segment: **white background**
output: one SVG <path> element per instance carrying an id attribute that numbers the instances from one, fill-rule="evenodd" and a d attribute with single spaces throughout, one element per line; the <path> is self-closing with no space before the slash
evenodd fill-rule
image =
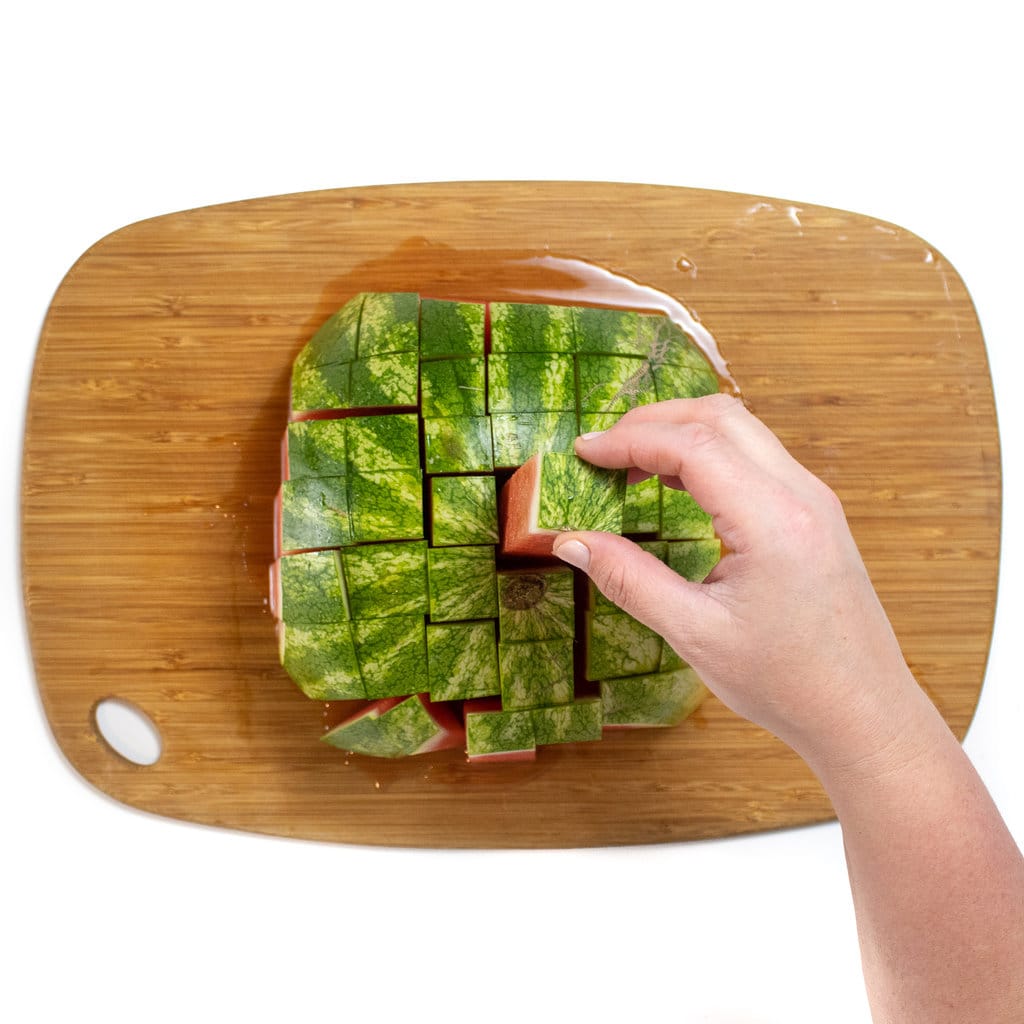
<path id="1" fill-rule="evenodd" d="M 17 492 L 24 406 L 38 330 L 53 292 L 71 263 L 97 238 L 137 219 L 211 203 L 311 189 L 411 181 L 493 178 L 625 180 L 750 192 L 849 209 L 897 223 L 922 236 L 953 262 L 974 296 L 987 341 L 1001 420 L 1006 522 L 1021 522 L 1021 403 L 1014 374 L 1021 337 L 1020 65 L 1010 4 L 669 4 L 519 3 L 501 8 L 434 3 L 316 4 L 43 2 L 8 10 L 0 32 L 3 120 L 2 290 L 4 478 L 2 625 L 5 641 L 0 865 L 1 1019 L 30 1021 L 104 1013 L 109 1021 L 337 1019 L 502 1021 L 522 1018 L 780 1024 L 867 1022 L 839 829 L 825 826 L 754 838 L 649 848 L 531 853 L 435 853 L 352 848 L 262 838 L 179 824 L 130 811 L 94 793 L 64 763 L 42 718 L 26 648 L 18 576 Z M 1020 620 L 1024 565 L 1019 532 L 1006 530 L 995 638 L 982 700 L 966 744 L 1018 839 L 1024 839 Z"/>

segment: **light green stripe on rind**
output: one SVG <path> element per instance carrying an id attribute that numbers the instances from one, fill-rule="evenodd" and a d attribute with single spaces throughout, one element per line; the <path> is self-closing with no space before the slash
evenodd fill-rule
<path id="1" fill-rule="evenodd" d="M 311 552 L 282 556 L 280 563 L 281 595 L 281 617 L 284 622 L 297 625 L 325 624 L 346 621 L 349 617 L 338 552 L 332 550 Z"/>
<path id="2" fill-rule="evenodd" d="M 486 544 L 496 544 L 499 538 L 496 489 L 494 476 L 431 477 L 432 521 L 432 538 L 434 546 Z"/>
<path id="3" fill-rule="evenodd" d="M 577 407 L 575 366 L 572 355 L 540 354 L 513 354 L 499 353 L 488 356 L 488 412 L 493 413 L 550 412 L 575 412 Z"/>
<path id="4" fill-rule="evenodd" d="M 335 700 L 364 698 L 366 694 L 349 623 L 301 626 L 284 623 L 280 626 L 281 664 L 307 697 L 317 700 Z"/>
<path id="5" fill-rule="evenodd" d="M 470 619 L 494 618 L 498 613 L 494 547 L 490 545 L 428 548 L 428 578 L 430 594 L 430 618 L 434 622 Z"/>
<path id="6" fill-rule="evenodd" d="M 580 413 L 623 413 L 635 407 L 655 401 L 655 387 L 650 364 L 642 358 L 584 354 L 577 357 L 577 363 Z"/>
<path id="7" fill-rule="evenodd" d="M 657 533 L 660 528 L 661 518 L 661 487 L 659 479 L 655 476 L 635 484 L 630 484 L 626 486 L 623 513 L 622 532 L 626 534 L 649 533 Z"/>
<path id="8" fill-rule="evenodd" d="M 495 630 L 493 620 L 477 622 L 464 622 L 449 624 L 429 624 L 426 631 L 430 698 L 435 701 L 472 699 L 477 697 L 497 695 L 500 691 Z"/>
<path id="9" fill-rule="evenodd" d="M 469 416 L 443 419 L 424 419 L 424 442 L 426 469 L 428 473 L 441 473 L 488 472 L 494 469 L 490 419 L 486 416 Z"/>
<path id="10" fill-rule="evenodd" d="M 601 687 L 604 725 L 645 726 L 670 726 L 678 724 L 695 711 L 707 696 L 707 689 L 691 668 L 686 668 L 675 671 L 628 678 L 602 680 Z"/>
<path id="11" fill-rule="evenodd" d="M 689 492 L 663 486 L 661 496 L 661 524 L 658 536 L 663 539 L 675 540 L 708 539 L 714 537 L 714 528 L 711 516 L 703 510 Z"/>
<path id="12" fill-rule="evenodd" d="M 535 741 L 538 746 L 565 743 L 598 741 L 602 738 L 603 706 L 599 697 L 581 698 L 569 704 L 532 709 L 530 713 L 534 730 Z"/>
<path id="13" fill-rule="evenodd" d="M 663 641 L 657 633 L 624 612 L 590 613 L 587 618 L 586 653 L 586 677 L 592 681 L 616 676 L 628 676 L 654 672 L 659 668 Z"/>
<path id="14" fill-rule="evenodd" d="M 685 541 L 676 541 L 668 543 L 668 552 L 667 563 L 671 568 L 685 579 L 695 582 L 701 582 L 706 578 L 721 559 L 721 542 L 716 538 Z"/>
<path id="15" fill-rule="evenodd" d="M 360 360 L 389 353 L 416 353 L 418 362 L 419 342 L 419 297 L 417 293 L 367 293 L 364 298 L 359 327 L 357 356 Z"/>
<path id="16" fill-rule="evenodd" d="M 540 456 L 539 507 L 537 525 L 539 529 L 560 530 L 594 530 L 621 533 L 627 473 L 623 470 L 610 470 L 597 467 L 585 462 L 574 454 L 545 453 Z"/>
<path id="17" fill-rule="evenodd" d="M 428 606 L 425 541 L 373 544 L 348 548 L 341 555 L 352 615 L 356 620 L 401 615 L 427 614 Z"/>
<path id="18" fill-rule="evenodd" d="M 316 366 L 304 366 L 296 362 L 292 372 L 290 403 L 292 412 L 296 414 L 345 408 L 349 405 L 351 394 L 351 363 Z"/>
<path id="19" fill-rule="evenodd" d="M 288 434 L 287 449 L 289 478 L 336 476 L 346 475 L 347 465 L 345 438 L 345 419 L 332 420 L 309 420 L 290 423 L 287 429 Z"/>
<path id="20" fill-rule="evenodd" d="M 520 709 L 567 703 L 573 699 L 574 688 L 573 669 L 573 641 L 567 639 L 527 642 L 499 643 L 499 663 L 501 682 L 502 708 L 507 709 Z"/>
<path id="21" fill-rule="evenodd" d="M 485 309 L 482 304 L 472 304 L 441 300 L 422 299 L 420 309 L 420 347 L 421 359 L 429 360 L 467 355 L 482 355 L 484 351 L 484 327 Z"/>
<path id="22" fill-rule="evenodd" d="M 474 712 L 466 714 L 466 732 L 467 754 L 471 757 L 495 753 L 512 753 L 529 751 L 535 749 L 535 744 L 532 718 L 528 710 L 503 710 L 480 713 Z"/>
<path id="23" fill-rule="evenodd" d="M 498 467 L 519 467 L 533 455 L 543 451 L 571 452 L 578 429 L 575 412 L 556 413 L 495 413 L 490 416 L 493 445 L 494 465 Z"/>
<path id="24" fill-rule="evenodd" d="M 417 352 L 398 352 L 365 358 L 351 364 L 349 405 L 353 408 L 398 407 L 417 406 L 419 394 L 419 358 Z"/>
<path id="25" fill-rule="evenodd" d="M 336 363 L 347 363 L 355 359 L 360 315 L 364 298 L 362 294 L 354 297 L 326 320 L 312 337 L 300 353 L 296 361 L 297 365 L 306 368 Z"/>
<path id="26" fill-rule="evenodd" d="M 352 627 L 358 660 L 368 699 L 426 692 L 428 683 L 424 619 L 420 616 L 396 616 L 352 622 Z"/>
<path id="27" fill-rule="evenodd" d="M 574 634 L 574 584 L 572 571 L 568 569 L 502 572 L 498 577 L 500 634 L 503 642 L 572 638 Z"/>
<path id="28" fill-rule="evenodd" d="M 445 418 L 467 416 L 482 416 L 486 414 L 486 366 L 484 356 L 421 362 L 420 367 L 421 389 L 421 413 L 424 418 Z"/>
<path id="29" fill-rule="evenodd" d="M 348 497 L 353 541 L 360 542 L 412 539 L 423 537 L 423 496 L 422 475 L 419 470 L 393 470 L 379 473 L 351 473 L 348 479 Z"/>
<path id="30" fill-rule="evenodd" d="M 382 415 L 347 417 L 339 422 L 344 424 L 347 463 L 353 470 L 365 472 L 376 472 L 400 469 L 420 469 L 420 450 L 418 418 L 414 412 Z"/>
<path id="31" fill-rule="evenodd" d="M 535 304 L 492 302 L 490 306 L 491 328 L 491 351 L 498 353 L 572 353 L 575 349 L 572 311 L 569 307 Z"/>
<path id="32" fill-rule="evenodd" d="M 281 490 L 282 548 L 285 552 L 298 549 L 339 547 L 352 543 L 352 528 L 348 511 L 347 477 L 329 477 L 325 478 L 306 478 L 284 481 Z"/>

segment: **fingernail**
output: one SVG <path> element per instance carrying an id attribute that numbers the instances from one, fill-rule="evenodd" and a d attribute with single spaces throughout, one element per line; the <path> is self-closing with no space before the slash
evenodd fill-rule
<path id="1" fill-rule="evenodd" d="M 591 431 L 583 434 L 579 436 L 579 440 L 588 441 L 596 438 L 602 435 L 606 431 Z"/>
<path id="2" fill-rule="evenodd" d="M 554 554 L 564 561 L 582 570 L 587 570 L 590 560 L 590 551 L 583 543 L 577 540 L 567 540 L 552 551 Z"/>

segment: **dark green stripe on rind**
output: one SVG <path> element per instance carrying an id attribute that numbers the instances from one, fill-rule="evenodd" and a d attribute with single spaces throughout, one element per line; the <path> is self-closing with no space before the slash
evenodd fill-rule
<path id="1" fill-rule="evenodd" d="M 475 712 L 466 714 L 466 731 L 467 753 L 470 757 L 499 753 L 513 753 L 535 750 L 532 716 L 528 710 L 501 710 L 503 711 Z"/>
<path id="2" fill-rule="evenodd" d="M 353 622 L 352 627 L 358 659 L 367 697 L 372 699 L 427 691 L 428 682 L 424 619 L 420 616 L 395 616 Z"/>
<path id="3" fill-rule="evenodd" d="M 432 539 L 434 546 L 486 544 L 497 544 L 499 537 L 495 480 L 493 476 L 431 477 Z"/>
<path id="4" fill-rule="evenodd" d="M 497 645 L 493 620 L 428 625 L 426 631 L 430 698 L 435 701 L 460 700 L 500 694 L 500 685 L 498 672 Z"/>
<path id="5" fill-rule="evenodd" d="M 310 552 L 282 556 L 280 563 L 281 597 L 281 619 L 290 624 L 324 624 L 345 621 L 349 616 L 338 552 L 331 550 Z"/>
<path id="6" fill-rule="evenodd" d="M 424 418 L 445 418 L 467 416 L 482 416 L 486 414 L 486 366 L 484 356 L 429 361 L 420 363 L 421 391 L 421 413 Z"/>
<path id="7" fill-rule="evenodd" d="M 502 708 L 507 709 L 520 709 L 567 703 L 573 699 L 574 689 L 573 664 L 573 643 L 571 639 L 507 643 L 503 641 L 499 644 L 499 662 L 501 682 Z"/>
<path id="8" fill-rule="evenodd" d="M 689 492 L 663 486 L 661 496 L 661 522 L 659 537 L 670 540 L 677 539 L 687 540 L 713 538 L 714 528 L 711 516 L 703 510 Z"/>
<path id="9" fill-rule="evenodd" d="M 409 406 L 417 406 L 419 393 L 419 358 L 417 352 L 396 352 L 360 359 L 351 365 L 351 374 L 349 404 L 351 408 L 365 408 Z"/>
<path id="10" fill-rule="evenodd" d="M 382 415 L 348 417 L 338 422 L 344 425 L 347 463 L 351 469 L 364 472 L 375 472 L 403 469 L 418 470 L 421 464 L 418 419 L 414 412 Z"/>
<path id="11" fill-rule="evenodd" d="M 498 467 L 517 467 L 527 461 L 532 455 L 544 451 L 572 452 L 575 438 L 579 432 L 575 413 L 571 412 L 556 413 L 495 413 L 490 416 L 493 445 L 494 465 Z"/>
<path id="12" fill-rule="evenodd" d="M 370 357 L 391 353 L 416 353 L 418 363 L 419 341 L 419 297 L 417 293 L 366 293 L 360 317 L 357 354 L 360 361 Z"/>
<path id="13" fill-rule="evenodd" d="M 500 634 L 503 642 L 571 638 L 574 634 L 574 587 L 572 570 L 567 569 L 503 572 L 498 576 Z"/>
<path id="14" fill-rule="evenodd" d="M 310 548 L 340 547 L 352 543 L 352 529 L 348 509 L 347 477 L 328 477 L 324 478 L 306 478 L 284 481 L 281 489 L 282 551 Z"/>
<path id="15" fill-rule="evenodd" d="M 581 413 L 623 413 L 635 407 L 655 401 L 655 390 L 650 363 L 644 359 L 624 356 L 598 355 L 582 355 L 577 356 L 579 398 L 579 409 Z"/>
<path id="16" fill-rule="evenodd" d="M 577 408 L 576 381 L 574 361 L 572 355 L 500 353 L 488 356 L 488 412 L 493 413 L 548 412 L 575 412 Z"/>
<path id="17" fill-rule="evenodd" d="M 537 525 L 539 529 L 560 530 L 594 530 L 621 533 L 627 473 L 623 470 L 610 470 L 597 467 L 585 462 L 574 454 L 545 453 L 540 456 L 539 507 Z"/>
<path id="18" fill-rule="evenodd" d="M 484 355 L 484 328 L 485 310 L 483 304 L 472 304 L 441 300 L 422 299 L 420 307 L 420 353 L 423 360 L 454 357 L 465 355 Z"/>
<path id="19" fill-rule="evenodd" d="M 469 416 L 443 419 L 424 419 L 424 440 L 426 467 L 428 473 L 490 472 L 494 467 L 492 451 L 491 426 L 489 416 Z"/>
<path id="20" fill-rule="evenodd" d="M 317 700 L 359 699 L 366 696 L 350 624 L 343 622 L 326 625 L 292 625 L 284 622 L 280 626 L 280 663 L 307 697 Z"/>
<path id="21" fill-rule="evenodd" d="M 599 697 L 581 698 L 569 704 L 530 709 L 535 739 L 537 746 L 565 743 L 598 741 L 602 738 L 603 706 Z"/>
<path id="22" fill-rule="evenodd" d="M 586 677 L 593 681 L 615 676 L 627 676 L 655 672 L 659 669 L 663 640 L 657 633 L 624 612 L 591 613 L 587 617 L 586 656 Z"/>
<path id="23" fill-rule="evenodd" d="M 490 304 L 491 328 L 491 351 L 506 353 L 571 353 L 575 351 L 572 310 L 568 307 L 534 304 L 495 302 Z"/>
<path id="24" fill-rule="evenodd" d="M 287 449 L 289 478 L 336 476 L 344 476 L 347 470 L 345 435 L 345 420 L 309 420 L 290 423 L 287 429 L 288 434 Z"/>
<path id="25" fill-rule="evenodd" d="M 470 619 L 494 618 L 498 613 L 494 547 L 489 545 L 432 548 L 428 550 L 428 574 L 430 597 L 430 617 L 434 622 Z"/>
<path id="26" fill-rule="evenodd" d="M 428 609 L 426 557 L 426 541 L 407 542 L 373 544 L 348 548 L 341 555 L 352 616 L 355 620 L 400 615 L 426 614 Z"/>
<path id="27" fill-rule="evenodd" d="M 704 701 L 708 691 L 691 668 L 685 668 L 675 671 L 628 678 L 604 680 L 600 683 L 604 725 L 651 726 L 674 726 L 686 718 Z"/>
<path id="28" fill-rule="evenodd" d="M 351 364 L 347 363 L 316 366 L 302 366 L 297 361 L 293 368 L 290 399 L 291 411 L 296 414 L 345 408 L 350 404 L 351 392 Z"/>
<path id="29" fill-rule="evenodd" d="M 352 362 L 356 357 L 359 322 L 364 296 L 360 293 L 329 317 L 315 333 L 300 353 L 295 364 L 305 368 L 328 364 Z"/>
<path id="30" fill-rule="evenodd" d="M 422 502 L 423 498 L 422 473 L 418 470 L 394 470 L 380 473 L 352 473 L 349 477 L 349 503 L 353 542 L 367 542 L 421 538 L 423 534 Z"/>

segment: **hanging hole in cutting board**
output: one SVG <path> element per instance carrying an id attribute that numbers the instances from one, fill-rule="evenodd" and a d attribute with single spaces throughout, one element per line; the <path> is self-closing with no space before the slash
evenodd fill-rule
<path id="1" fill-rule="evenodd" d="M 150 718 L 134 704 L 118 698 L 107 698 L 97 703 L 93 714 L 95 727 L 102 738 L 115 753 L 134 764 L 149 767 L 158 761 L 162 752 L 162 737 Z"/>

